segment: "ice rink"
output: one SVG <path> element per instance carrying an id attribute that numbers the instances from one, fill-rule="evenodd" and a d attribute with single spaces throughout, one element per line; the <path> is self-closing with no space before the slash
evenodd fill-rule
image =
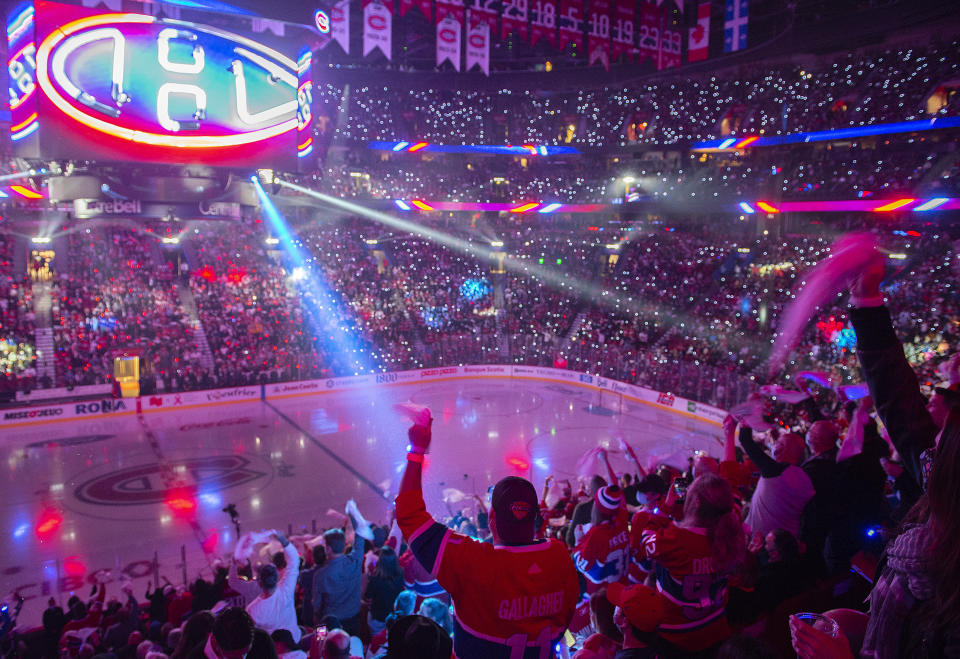
<path id="1" fill-rule="evenodd" d="M 210 571 L 200 542 L 216 543 L 216 554 L 232 552 L 237 535 L 223 507 L 235 503 L 242 532 L 267 528 L 309 532 L 329 527 L 328 508 L 340 509 L 351 496 L 371 521 L 386 522 L 404 463 L 407 422 L 392 406 L 407 399 L 432 408 L 434 439 L 423 486 L 430 511 L 447 514 L 441 491 L 446 488 L 481 494 L 500 477 L 510 474 L 527 476 L 540 489 L 547 474 L 575 480 L 577 459 L 596 445 L 610 446 L 615 469 L 627 469 L 617 438 L 622 436 L 641 456 L 701 448 L 719 456 L 719 426 L 654 405 L 607 398 L 584 386 L 505 379 L 443 381 L 312 395 L 268 402 L 246 402 L 192 410 L 177 410 L 58 422 L 5 430 L 0 445 L 7 467 L 0 500 L 0 521 L 7 541 L 0 568 L 1 594 L 17 590 L 28 599 L 21 622 L 36 621 L 50 595 L 64 603 L 73 591 L 86 596 L 93 580 L 116 580 L 122 572 L 132 577 L 139 594 L 157 572 L 177 585 Z M 108 597 L 119 592 L 117 584 L 108 587 Z"/>

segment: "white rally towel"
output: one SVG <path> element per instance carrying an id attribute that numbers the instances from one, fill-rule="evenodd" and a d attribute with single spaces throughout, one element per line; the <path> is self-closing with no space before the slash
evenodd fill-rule
<path id="1" fill-rule="evenodd" d="M 843 236 L 831 246 L 831 255 L 807 273 L 795 298 L 782 316 L 781 329 L 776 338 L 768 361 L 767 372 L 770 377 L 780 371 L 817 309 L 834 298 L 851 284 L 878 251 L 875 239 L 867 233 L 854 233 Z"/>

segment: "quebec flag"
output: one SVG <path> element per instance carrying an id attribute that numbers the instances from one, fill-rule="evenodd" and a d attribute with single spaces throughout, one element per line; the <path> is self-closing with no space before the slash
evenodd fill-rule
<path id="1" fill-rule="evenodd" d="M 724 52 L 728 53 L 745 49 L 747 45 L 748 0 L 726 0 L 725 23 Z"/>

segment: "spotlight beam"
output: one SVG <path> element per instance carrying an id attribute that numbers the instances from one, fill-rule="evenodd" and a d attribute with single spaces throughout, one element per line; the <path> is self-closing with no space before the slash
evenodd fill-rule
<path id="1" fill-rule="evenodd" d="M 348 360 L 348 367 L 354 375 L 376 372 L 373 356 L 369 350 L 361 345 L 357 337 L 363 335 L 353 316 L 345 311 L 346 307 L 333 294 L 313 264 L 313 258 L 307 254 L 298 238 L 262 187 L 255 175 L 251 179 L 260 200 L 261 206 L 274 235 L 285 253 L 290 271 L 298 268 L 302 276 L 298 277 L 297 286 L 301 292 L 301 305 L 311 323 L 314 337 L 321 342 L 330 357 L 340 357 Z"/>
<path id="2" fill-rule="evenodd" d="M 538 279 L 550 288 L 576 299 L 589 302 L 619 312 L 644 317 L 647 313 L 648 305 L 644 304 L 645 300 L 626 297 L 592 282 L 579 280 L 573 277 L 565 277 L 553 271 L 508 255 L 503 260 L 503 268 L 515 274 Z M 286 181 L 280 181 L 280 185 L 316 199 L 329 205 L 372 220 L 407 233 L 421 235 L 434 242 L 471 257 L 489 261 L 495 251 L 427 227 L 397 217 L 384 212 L 375 210 Z M 688 316 L 677 308 L 668 311 L 679 318 L 684 325 L 692 325 Z M 662 312 L 654 312 L 656 316 Z"/>

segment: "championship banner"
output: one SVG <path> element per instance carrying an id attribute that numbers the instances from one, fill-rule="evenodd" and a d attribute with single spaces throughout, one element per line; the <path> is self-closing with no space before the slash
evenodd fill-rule
<path id="1" fill-rule="evenodd" d="M 591 0 L 588 19 L 588 66 L 599 61 L 607 71 L 610 65 L 610 0 Z"/>
<path id="2" fill-rule="evenodd" d="M 668 68 L 679 67 L 682 60 L 682 34 L 680 31 L 669 29 L 665 27 L 661 29 L 661 34 L 658 64 L 657 69 L 660 70 Z"/>
<path id="3" fill-rule="evenodd" d="M 399 16 L 403 16 L 412 8 L 417 7 L 424 15 L 429 20 L 431 20 L 432 14 L 432 4 L 430 0 L 400 0 L 399 9 Z"/>
<path id="4" fill-rule="evenodd" d="M 466 52 L 466 71 L 470 70 L 475 66 L 479 66 L 485 75 L 489 76 L 490 44 L 491 27 L 482 15 L 475 18 L 476 10 L 471 9 L 469 15 L 469 27 L 467 35 Z"/>
<path id="5" fill-rule="evenodd" d="M 469 11 L 470 17 L 470 29 L 474 28 L 478 24 L 483 23 L 487 25 L 489 29 L 489 33 L 487 41 L 489 45 L 489 35 L 493 35 L 497 33 L 497 18 L 499 14 L 500 4 L 500 0 L 475 0 Z"/>
<path id="6" fill-rule="evenodd" d="M 363 56 L 366 56 L 375 49 L 379 49 L 390 62 L 392 55 L 392 6 L 386 5 L 379 0 L 369 0 L 363 9 L 364 18 L 363 41 Z"/>
<path id="7" fill-rule="evenodd" d="M 350 8 L 349 4 L 350 0 L 341 0 L 332 7 L 330 14 L 330 33 L 333 40 L 343 49 L 344 53 L 349 55 L 350 35 L 349 25 L 350 23 Z"/>
<path id="8" fill-rule="evenodd" d="M 697 21 L 696 25 L 689 29 L 688 40 L 688 62 L 695 62 L 707 59 L 709 47 L 709 33 L 711 6 L 709 2 L 698 4 Z"/>
<path id="9" fill-rule="evenodd" d="M 558 23 L 559 25 L 559 36 L 558 49 L 563 50 L 570 42 L 579 48 L 583 47 L 584 15 L 584 0 L 561 0 L 561 12 Z"/>
<path id="10" fill-rule="evenodd" d="M 460 61 L 462 26 L 451 13 L 437 24 L 436 45 L 436 63 L 438 67 L 445 61 L 450 61 L 456 71 L 460 71 Z"/>
<path id="11" fill-rule="evenodd" d="M 660 39 L 660 18 L 661 10 L 652 3 L 641 2 L 638 47 L 638 64 L 649 58 L 653 59 L 655 63 L 659 63 Z"/>
<path id="12" fill-rule="evenodd" d="M 631 0 L 615 0 L 612 36 L 611 57 L 616 62 L 622 55 L 626 55 L 632 62 L 635 49 L 634 43 L 635 29 L 635 2 Z"/>
<path id="13" fill-rule="evenodd" d="M 531 45 L 535 45 L 541 38 L 545 39 L 551 46 L 557 47 L 556 29 L 557 21 L 557 0 L 534 0 L 531 12 Z"/>
<path id="14" fill-rule="evenodd" d="M 528 28 L 527 24 L 528 12 L 528 0 L 502 0 L 502 10 L 501 14 L 502 20 L 501 39 L 505 39 L 511 32 L 517 32 L 523 41 L 528 41 Z"/>
<path id="15" fill-rule="evenodd" d="M 438 24 L 448 16 L 452 16 L 462 27 L 465 19 L 465 8 L 463 0 L 437 0 L 436 5 L 436 14 L 435 19 Z"/>

